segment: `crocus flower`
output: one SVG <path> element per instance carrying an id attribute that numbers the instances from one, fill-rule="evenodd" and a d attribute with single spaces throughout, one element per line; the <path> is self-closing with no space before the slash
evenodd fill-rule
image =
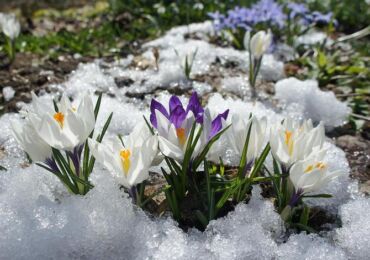
<path id="1" fill-rule="evenodd" d="M 259 59 L 266 53 L 269 48 L 271 44 L 272 38 L 271 32 L 270 31 L 266 32 L 264 31 L 260 31 L 253 35 L 250 41 L 250 51 L 253 56 L 255 59 Z"/>
<path id="2" fill-rule="evenodd" d="M 328 168 L 327 164 L 324 159 L 326 152 L 325 148 L 314 152 L 304 160 L 299 161 L 294 164 L 291 168 L 289 172 L 289 177 L 295 188 L 296 192 L 294 196 L 299 196 L 308 193 L 317 191 L 328 183 L 335 178 L 341 175 L 341 170 L 331 171 Z"/>
<path id="3" fill-rule="evenodd" d="M 210 110 L 207 108 L 204 113 L 203 126 L 202 138 L 204 145 L 209 142 L 211 138 L 212 138 L 220 132 L 224 127 L 226 123 L 225 123 L 227 119 L 229 113 L 229 109 L 225 110 L 224 112 L 219 114 L 214 118 L 212 118 Z"/>
<path id="4" fill-rule="evenodd" d="M 39 162 L 45 162 L 49 157 L 50 159 L 52 153 L 51 148 L 38 134 L 30 121 L 31 120 L 26 119 L 26 123 L 22 124 L 18 121 L 12 121 L 12 125 L 13 135 L 18 143 L 22 148 L 30 157 L 32 161 Z"/>
<path id="5" fill-rule="evenodd" d="M 94 108 L 91 96 L 87 94 L 83 97 L 79 104 L 76 108 L 72 106 L 67 96 L 63 95 L 59 104 L 57 104 L 58 108 L 58 112 L 46 105 L 34 94 L 32 94 L 33 98 L 33 111 L 29 112 L 29 117 L 34 127 L 42 139 L 51 146 L 57 149 L 62 150 L 72 151 L 78 146 L 84 143 L 94 128 L 95 124 Z"/>
<path id="6" fill-rule="evenodd" d="M 20 32 L 20 24 L 19 22 L 14 14 L 1 14 L 0 19 L 0 23 L 3 33 L 12 40 L 13 40 L 19 36 Z"/>
<path id="7" fill-rule="evenodd" d="M 265 117 L 258 119 L 254 116 L 246 120 L 242 118 L 235 114 L 232 118 L 232 123 L 230 129 L 226 134 L 229 142 L 232 148 L 238 156 L 242 155 L 249 128 L 251 124 L 252 124 L 246 157 L 246 161 L 247 165 L 251 165 L 255 159 L 259 156 L 263 149 L 266 139 L 266 132 L 267 122 Z"/>
<path id="8" fill-rule="evenodd" d="M 321 123 L 314 129 L 311 120 L 306 121 L 301 125 L 296 121 L 294 121 L 290 118 L 286 118 L 282 124 L 278 124 L 274 127 L 271 128 L 270 135 L 270 140 L 271 150 L 274 157 L 279 162 L 287 169 L 293 164 L 299 160 L 302 160 L 309 156 L 315 147 L 322 148 L 325 138 L 325 133 L 323 125 Z"/>
<path id="9" fill-rule="evenodd" d="M 148 138 L 144 129 L 137 128 L 131 134 L 123 139 L 123 143 L 117 138 L 103 143 L 99 143 L 92 139 L 88 139 L 89 147 L 96 160 L 105 166 L 119 181 L 123 186 L 129 189 L 137 184 L 141 183 L 149 177 L 149 170 L 156 155 L 158 150 L 158 141 L 157 136 L 153 135 Z"/>
<path id="10" fill-rule="evenodd" d="M 222 114 L 218 115 L 215 119 L 211 120 L 208 112 L 205 118 L 204 115 L 204 110 L 199 102 L 197 94 L 194 92 L 192 95 L 186 108 L 184 108 L 178 97 L 172 96 L 169 102 L 169 111 L 160 103 L 153 99 L 151 105 L 151 114 L 150 118 L 153 126 L 157 131 L 159 136 L 159 146 L 162 153 L 167 156 L 181 161 L 183 159 L 187 145 L 188 139 L 194 122 L 197 123 L 196 130 L 197 132 L 204 121 L 206 117 L 206 122 L 202 135 L 201 141 L 197 145 L 193 154 L 194 156 L 204 145 L 204 143 L 209 141 L 222 127 L 222 119 L 227 117 L 228 112 L 226 111 Z"/>

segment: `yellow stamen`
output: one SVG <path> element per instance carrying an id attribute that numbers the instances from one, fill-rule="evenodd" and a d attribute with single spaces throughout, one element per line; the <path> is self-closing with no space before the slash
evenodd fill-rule
<path id="1" fill-rule="evenodd" d="M 60 112 L 56 112 L 58 113 L 55 113 L 53 117 L 54 117 L 54 118 L 59 124 L 62 129 L 64 125 L 64 114 Z"/>
<path id="2" fill-rule="evenodd" d="M 72 107 L 72 111 L 75 112 L 78 110 L 74 107 Z"/>
<path id="3" fill-rule="evenodd" d="M 123 167 L 125 176 L 127 177 L 129 169 L 130 169 L 131 162 L 130 159 L 131 153 L 129 149 L 124 149 L 120 151 L 121 162 Z"/>
<path id="4" fill-rule="evenodd" d="M 293 132 L 291 131 L 286 130 L 285 133 L 285 142 L 288 147 L 288 151 L 289 155 L 292 155 L 293 151 L 293 142 L 292 138 Z"/>
<path id="5" fill-rule="evenodd" d="M 309 165 L 309 167 L 308 165 L 304 172 L 305 173 L 309 173 L 314 169 L 313 165 Z"/>
<path id="6" fill-rule="evenodd" d="M 326 164 L 322 162 L 318 162 L 315 166 L 315 168 L 316 168 L 321 170 L 326 168 Z"/>
<path id="7" fill-rule="evenodd" d="M 179 141 L 181 145 L 184 145 L 186 141 L 185 130 L 184 128 L 178 128 L 177 130 L 176 128 L 176 133 Z"/>

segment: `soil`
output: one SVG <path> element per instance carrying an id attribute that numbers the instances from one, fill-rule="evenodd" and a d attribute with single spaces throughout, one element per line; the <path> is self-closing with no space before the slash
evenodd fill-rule
<path id="1" fill-rule="evenodd" d="M 15 62 L 8 67 L 0 70 L 0 113 L 15 112 L 18 110 L 17 105 L 18 102 L 29 102 L 31 99 L 31 91 L 34 91 L 37 95 L 41 90 L 49 92 L 48 85 L 53 84 L 65 82 L 70 73 L 75 70 L 79 63 L 92 61 L 92 58 L 84 57 L 77 59 L 70 55 L 61 56 L 56 59 L 50 59 L 42 60 L 42 57 L 34 54 L 22 53 L 18 53 L 15 58 Z M 8 101 L 4 100 L 2 89 L 9 86 L 15 90 L 15 97 Z"/>

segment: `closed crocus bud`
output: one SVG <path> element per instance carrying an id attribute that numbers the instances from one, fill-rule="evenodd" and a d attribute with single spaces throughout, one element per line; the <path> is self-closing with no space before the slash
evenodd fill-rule
<path id="1" fill-rule="evenodd" d="M 38 134 L 29 120 L 25 120 L 27 121 L 23 124 L 18 121 L 12 121 L 12 128 L 14 137 L 22 148 L 30 157 L 34 162 L 45 162 L 49 158 L 50 158 L 52 153 L 51 148 Z"/>
<path id="2" fill-rule="evenodd" d="M 332 171 L 328 168 L 327 164 L 324 159 L 325 153 L 326 155 L 326 150 L 320 149 L 322 150 L 315 151 L 309 156 L 304 160 L 299 161 L 294 164 L 291 168 L 289 172 L 289 177 L 295 188 L 296 192 L 300 195 L 308 193 L 317 191 L 328 183 L 342 174 L 341 170 Z"/>
<path id="3" fill-rule="evenodd" d="M 271 44 L 272 36 L 270 31 L 266 32 L 264 31 L 260 31 L 253 35 L 250 41 L 250 51 L 254 58 L 256 59 L 260 59 L 267 51 Z"/>
<path id="4" fill-rule="evenodd" d="M 85 94 L 77 107 L 73 107 L 68 98 L 64 95 L 58 105 L 58 112 L 43 104 L 43 103 L 37 96 L 33 94 L 34 110 L 29 113 L 29 117 L 36 130 L 44 141 L 56 149 L 70 151 L 79 145 L 84 143 L 94 128 L 95 124 L 94 106 L 90 94 Z"/>
<path id="5" fill-rule="evenodd" d="M 20 24 L 15 15 L 13 14 L 3 14 L 1 17 L 0 21 L 3 33 L 12 40 L 13 40 L 19 36 L 20 32 Z"/>
<path id="6" fill-rule="evenodd" d="M 270 144 L 272 153 L 275 159 L 287 169 L 292 165 L 299 160 L 302 160 L 309 156 L 314 148 L 318 148 L 321 149 L 325 140 L 325 133 L 323 125 L 321 123 L 314 129 L 310 119 L 302 124 L 287 117 L 282 124 L 278 124 L 271 128 L 270 135 Z"/>
<path id="7" fill-rule="evenodd" d="M 242 155 L 249 128 L 252 123 L 246 156 L 246 160 L 247 164 L 251 163 L 259 156 L 263 149 L 266 142 L 266 132 L 267 122 L 265 117 L 258 119 L 254 116 L 248 119 L 244 119 L 239 117 L 237 114 L 232 117 L 232 123 L 230 129 L 226 133 L 229 142 L 231 146 L 237 155 L 240 156 Z"/>
<path id="8" fill-rule="evenodd" d="M 250 45 L 250 31 L 246 31 L 245 35 L 244 36 L 243 43 L 245 50 L 249 51 Z"/>
<path id="9" fill-rule="evenodd" d="M 136 132 L 136 131 L 123 139 L 123 145 L 118 138 L 103 143 L 99 143 L 92 139 L 88 140 L 89 147 L 96 160 L 105 166 L 118 180 L 122 185 L 128 189 L 146 180 L 149 176 L 149 169 L 152 165 L 152 163 L 158 151 L 158 140 L 157 136 L 146 137 L 141 135 L 142 132 Z"/>

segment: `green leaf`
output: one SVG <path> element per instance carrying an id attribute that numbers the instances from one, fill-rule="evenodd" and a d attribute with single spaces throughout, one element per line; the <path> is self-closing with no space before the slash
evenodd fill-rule
<path id="1" fill-rule="evenodd" d="M 208 152 L 212 146 L 221 136 L 226 130 L 228 130 L 231 125 L 229 125 L 214 136 L 211 138 L 202 151 L 197 157 L 194 161 L 193 165 L 193 169 L 196 170 L 204 159 L 205 159 Z"/>
<path id="2" fill-rule="evenodd" d="M 207 218 L 205 216 L 200 210 L 196 210 L 195 213 L 199 221 L 200 221 L 204 228 L 206 228 L 209 222 Z"/>
<path id="3" fill-rule="evenodd" d="M 102 94 L 102 92 L 100 93 L 99 94 L 94 110 L 95 120 L 96 120 L 100 109 L 102 97 L 103 92 Z"/>
<path id="4" fill-rule="evenodd" d="M 307 205 L 304 205 L 303 210 L 301 214 L 299 223 L 305 226 L 309 225 L 308 224 L 310 209 Z"/>
<path id="5" fill-rule="evenodd" d="M 320 51 L 319 51 L 317 55 L 317 61 L 318 65 L 320 68 L 324 68 L 326 66 L 327 62 L 327 58 L 324 52 Z"/>
<path id="6" fill-rule="evenodd" d="M 260 172 L 261 169 L 270 151 L 270 147 L 269 142 L 265 147 L 263 151 L 260 156 L 255 163 L 252 171 L 250 175 L 250 178 L 254 178 L 257 173 Z"/>
<path id="7" fill-rule="evenodd" d="M 156 134 L 154 132 L 154 130 L 153 128 L 145 116 L 143 114 L 143 117 L 147 126 L 149 129 L 152 135 Z"/>
<path id="8" fill-rule="evenodd" d="M 251 122 L 249 126 L 247 134 L 243 148 L 243 149 L 239 165 L 238 170 L 238 176 L 241 180 L 243 177 L 243 176 L 245 168 L 247 161 L 247 154 L 249 143 L 250 136 L 251 132 L 251 130 L 253 123 Z"/>
<path id="9" fill-rule="evenodd" d="M 8 170 L 4 167 L 0 165 L 0 171 L 6 171 Z"/>

